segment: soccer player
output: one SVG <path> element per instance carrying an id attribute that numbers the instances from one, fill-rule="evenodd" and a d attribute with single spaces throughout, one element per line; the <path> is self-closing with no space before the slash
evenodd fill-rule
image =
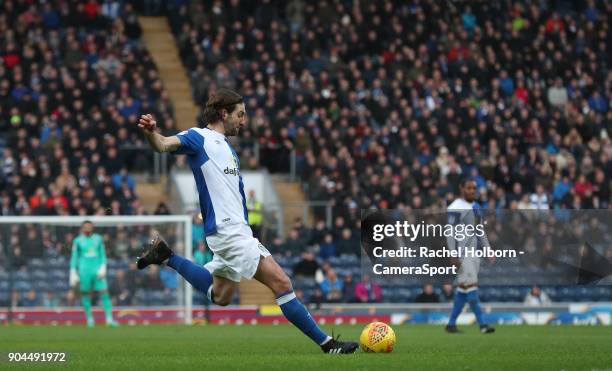
<path id="1" fill-rule="evenodd" d="M 209 98 L 198 127 L 167 137 L 156 132 L 157 123 L 151 115 L 142 115 L 138 123 L 152 148 L 158 152 L 170 152 L 174 154 L 186 154 L 198 189 L 201 212 L 204 219 L 204 231 L 207 244 L 214 253 L 213 260 L 202 267 L 174 253 L 159 236 L 151 242 L 151 246 L 138 261 L 138 267 L 142 269 L 151 264 L 166 264 L 183 276 L 193 287 L 207 294 L 210 301 L 222 306 L 228 305 L 242 277 L 257 279 L 272 290 L 285 317 L 327 353 L 353 353 L 359 347 L 357 343 L 340 341 L 329 336 L 321 330 L 295 294 L 290 280 L 268 251 L 253 235 L 249 225 L 244 187 L 240 173 L 238 156 L 226 137 L 238 135 L 245 125 L 247 116 L 243 99 L 239 94 L 229 89 L 221 88 Z"/>
<path id="2" fill-rule="evenodd" d="M 459 332 L 456 325 L 456 320 L 462 311 L 465 304 L 469 303 L 470 307 L 475 315 L 480 328 L 481 333 L 493 333 L 495 330 L 484 322 L 478 294 L 478 275 L 480 264 L 480 258 L 474 257 L 466 257 L 462 255 L 456 279 L 457 286 L 454 298 L 453 308 L 445 331 L 451 333 L 455 333 Z M 460 183 L 460 198 L 452 202 L 448 208 L 448 216 L 449 224 L 456 225 L 460 224 L 467 225 L 474 225 L 482 222 L 482 213 L 479 205 L 475 201 L 477 188 L 475 181 L 468 178 L 463 178 Z M 486 236 L 480 237 L 476 236 L 468 237 L 461 241 L 457 240 L 452 237 L 448 238 L 449 249 L 459 250 L 466 246 L 473 246 L 477 248 L 489 245 Z"/>
<path id="3" fill-rule="evenodd" d="M 88 327 L 93 327 L 95 323 L 91 309 L 91 296 L 93 290 L 98 294 L 104 309 L 107 326 L 116 327 L 119 325 L 113 320 L 112 312 L 111 301 L 108 291 L 108 287 L 106 277 L 106 255 L 102 237 L 99 234 L 93 233 L 93 223 L 90 221 L 84 221 L 81 227 L 81 234 L 74 239 L 72 247 L 72 252 L 70 264 L 70 286 L 74 287 L 80 282 L 81 299 L 86 316 Z"/>

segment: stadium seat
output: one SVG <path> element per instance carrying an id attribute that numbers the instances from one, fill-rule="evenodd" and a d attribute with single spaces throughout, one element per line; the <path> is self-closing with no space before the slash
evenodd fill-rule
<path id="1" fill-rule="evenodd" d="M 33 267 L 41 267 L 45 266 L 45 262 L 42 259 L 38 258 L 33 258 L 28 261 L 28 266 Z"/>
<path id="2" fill-rule="evenodd" d="M 28 281 L 18 280 L 14 282 L 14 288 L 16 291 L 23 292 L 28 291 L 32 289 L 32 286 L 30 282 Z"/>
<path id="3" fill-rule="evenodd" d="M 47 280 L 48 274 L 47 270 L 39 268 L 35 268 L 31 270 L 31 276 L 33 280 L 40 280 L 44 281 Z"/>

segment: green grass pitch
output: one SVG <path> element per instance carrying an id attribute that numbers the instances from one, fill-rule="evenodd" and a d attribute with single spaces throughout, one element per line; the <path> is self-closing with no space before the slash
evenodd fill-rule
<path id="1" fill-rule="evenodd" d="M 486 335 L 479 334 L 476 326 L 463 326 L 464 333 L 455 335 L 446 334 L 441 326 L 393 326 L 397 336 L 396 348 L 392 354 L 368 354 L 359 352 L 353 355 L 325 355 L 296 329 L 288 325 L 272 326 L 202 326 L 125 326 L 118 328 L 97 327 L 92 330 L 81 326 L 64 327 L 38 326 L 0 326 L 0 369 L 31 368 L 90 370 L 96 369 L 113 370 L 127 369 L 204 370 L 246 369 L 251 370 L 367 370 L 416 369 L 465 370 L 530 369 L 537 370 L 612 369 L 612 327 L 565 326 L 498 326 L 496 334 Z M 61 365 L 53 364 L 7 363 L 7 351 L 62 351 L 68 353 L 67 362 Z M 363 326 L 333 326 L 334 332 L 346 339 L 357 339 Z M 332 326 L 325 326 L 331 334 Z"/>

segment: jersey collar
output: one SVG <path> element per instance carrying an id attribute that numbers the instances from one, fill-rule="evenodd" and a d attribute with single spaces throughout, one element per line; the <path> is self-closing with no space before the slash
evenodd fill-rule
<path id="1" fill-rule="evenodd" d="M 226 136 L 225 135 L 218 132 L 214 130 L 210 129 L 207 127 L 205 127 L 204 130 L 206 130 L 214 136 L 216 136 L 220 138 L 225 140 L 226 138 Z"/>

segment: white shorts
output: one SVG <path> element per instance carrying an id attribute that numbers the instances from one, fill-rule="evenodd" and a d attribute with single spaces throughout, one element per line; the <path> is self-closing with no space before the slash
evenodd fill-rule
<path id="1" fill-rule="evenodd" d="M 213 259 L 204 266 L 211 274 L 225 278 L 235 282 L 240 282 L 242 276 L 251 280 L 256 273 L 260 258 L 270 256 L 269 251 L 253 236 L 251 228 L 245 224 L 234 224 L 230 225 L 221 225 L 217 226 L 217 231 L 214 235 L 206 236 L 206 241 L 209 248 L 214 254 Z"/>
<path id="2" fill-rule="evenodd" d="M 464 257 L 461 261 L 461 265 L 459 269 L 457 274 L 456 281 L 458 285 L 476 285 L 478 282 L 478 276 L 480 264 L 480 258 L 474 257 Z"/>

